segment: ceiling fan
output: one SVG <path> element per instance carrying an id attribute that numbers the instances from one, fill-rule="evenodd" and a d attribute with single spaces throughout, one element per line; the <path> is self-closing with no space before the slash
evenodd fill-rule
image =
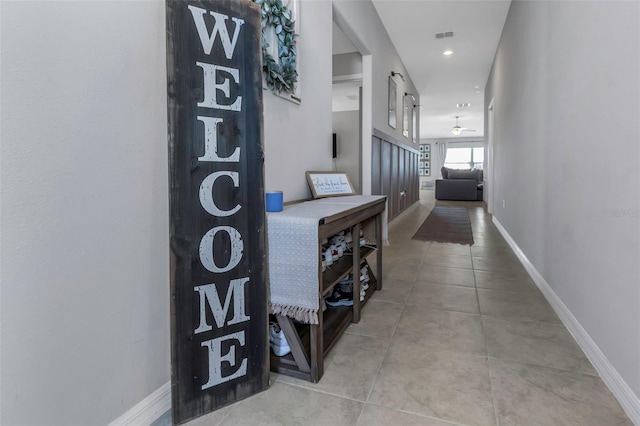
<path id="1" fill-rule="evenodd" d="M 458 121 L 459 116 L 456 116 L 456 124 L 451 130 L 454 135 L 458 135 L 462 134 L 462 132 L 466 131 L 475 132 L 476 130 L 466 128 L 459 126 Z"/>

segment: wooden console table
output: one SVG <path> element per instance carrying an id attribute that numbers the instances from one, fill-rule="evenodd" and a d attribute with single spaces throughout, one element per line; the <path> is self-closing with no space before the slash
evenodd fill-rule
<path id="1" fill-rule="evenodd" d="M 282 357 L 275 356 L 271 351 L 271 370 L 283 374 L 315 382 L 319 381 L 324 371 L 324 358 L 350 323 L 359 323 L 362 307 L 373 293 L 382 288 L 382 258 L 383 228 L 386 224 L 386 196 L 350 196 L 328 199 L 316 200 L 287 207 L 284 212 L 291 217 L 295 217 L 297 211 L 302 212 L 314 207 L 326 210 L 327 204 L 337 204 L 332 214 L 319 218 L 317 225 L 317 235 L 309 235 L 309 243 L 317 246 L 316 264 L 317 272 L 318 324 L 304 324 L 281 314 L 275 316 L 291 348 L 291 353 Z M 352 256 L 346 255 L 322 272 L 322 240 L 330 237 L 343 230 L 350 230 L 353 237 Z M 335 285 L 350 273 L 353 273 L 353 306 L 327 307 L 326 311 L 322 310 L 323 296 L 331 293 Z M 364 300 L 360 301 L 360 267 L 362 260 L 375 252 L 377 256 L 375 275 L 367 265 L 370 280 Z M 375 246 L 367 244 L 361 248 L 359 244 L 359 237 L 361 228 L 367 241 L 375 241 Z M 283 254 L 269 250 L 269 264 Z M 268 240 L 275 237 L 269 234 L 269 218 L 280 213 L 270 213 L 267 217 Z"/>

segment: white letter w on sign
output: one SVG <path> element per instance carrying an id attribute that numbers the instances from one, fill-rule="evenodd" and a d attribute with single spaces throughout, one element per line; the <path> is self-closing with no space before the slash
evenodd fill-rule
<path id="1" fill-rule="evenodd" d="M 230 38 L 226 23 L 228 16 L 211 11 L 209 12 L 214 18 L 215 21 L 211 35 L 208 31 L 204 19 L 205 9 L 189 5 L 188 7 L 191 12 L 204 52 L 208 55 L 210 54 L 217 34 L 219 33 L 220 37 L 225 53 L 226 59 L 231 59 L 234 52 L 241 26 L 244 24 L 244 20 L 234 17 L 230 18 L 235 22 L 235 28 L 232 41 Z"/>

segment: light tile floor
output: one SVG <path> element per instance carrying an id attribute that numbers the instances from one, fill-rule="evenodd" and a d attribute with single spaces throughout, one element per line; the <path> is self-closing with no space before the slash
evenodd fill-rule
<path id="1" fill-rule="evenodd" d="M 351 325 L 328 356 L 323 378 L 316 384 L 273 373 L 270 390 L 188 423 L 194 425 L 532 425 L 612 425 L 632 424 L 528 275 L 479 203 L 444 203 L 468 207 L 476 244 L 466 246 L 415 241 L 410 239 L 434 206 L 433 191 L 421 191 L 421 203 L 391 223 L 389 227 L 390 246 L 383 251 L 384 289 L 375 294 L 364 308 L 361 323 Z M 169 424 L 171 416 L 167 413 L 154 424 Z"/>

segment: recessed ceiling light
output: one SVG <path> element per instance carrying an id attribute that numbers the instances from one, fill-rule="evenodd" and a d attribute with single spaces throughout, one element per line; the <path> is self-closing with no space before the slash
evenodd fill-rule
<path id="1" fill-rule="evenodd" d="M 469 107 L 472 105 L 469 103 L 457 103 L 456 106 L 458 108 L 464 108 Z"/>
<path id="2" fill-rule="evenodd" d="M 448 56 L 453 54 L 453 51 L 451 50 L 445 50 L 443 53 L 443 55 Z"/>

